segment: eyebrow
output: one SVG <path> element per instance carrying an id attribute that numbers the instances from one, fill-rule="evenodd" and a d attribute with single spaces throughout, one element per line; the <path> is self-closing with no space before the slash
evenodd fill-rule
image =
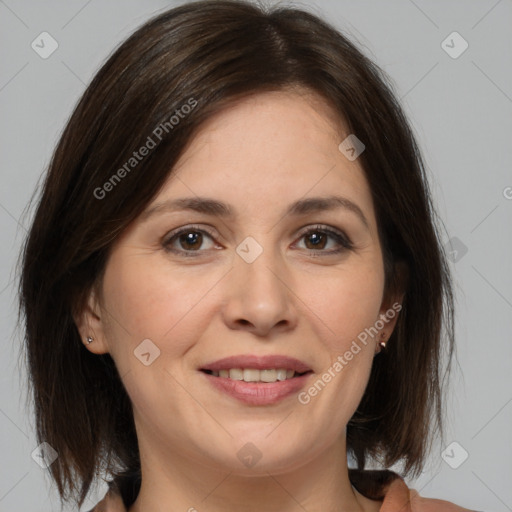
<path id="1" fill-rule="evenodd" d="M 158 203 L 144 211 L 141 215 L 141 221 L 144 222 L 150 217 L 158 213 L 189 210 L 208 215 L 224 218 L 231 218 L 235 216 L 233 209 L 227 204 L 210 198 L 202 197 L 187 197 L 164 201 Z M 370 230 L 369 223 L 361 209 L 357 204 L 345 197 L 332 195 L 324 197 L 313 197 L 299 200 L 291 204 L 284 213 L 284 215 L 298 216 L 341 208 L 353 213 L 359 218 L 368 230 Z"/>

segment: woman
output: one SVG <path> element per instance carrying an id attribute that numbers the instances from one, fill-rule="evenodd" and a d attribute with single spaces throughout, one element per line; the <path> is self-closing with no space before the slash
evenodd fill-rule
<path id="1" fill-rule="evenodd" d="M 187 4 L 156 16 L 125 41 L 98 72 L 74 111 L 56 149 L 23 253 L 19 303 L 25 319 L 27 353 L 39 440 L 52 448 L 44 453 L 62 499 L 82 505 L 97 473 L 111 473 L 110 491 L 93 511 L 232 510 L 468 511 L 445 501 L 422 498 L 403 479 L 420 474 L 435 432 L 442 432 L 440 360 L 443 349 L 453 352 L 453 301 L 449 271 L 441 246 L 423 164 L 411 130 L 381 71 L 326 22 L 298 9 L 275 9 L 269 12 L 248 3 L 223 0 Z M 402 471 L 364 469 L 372 461 L 386 469 L 401 462 Z M 348 468 L 347 456 L 354 458 L 358 468 Z"/>

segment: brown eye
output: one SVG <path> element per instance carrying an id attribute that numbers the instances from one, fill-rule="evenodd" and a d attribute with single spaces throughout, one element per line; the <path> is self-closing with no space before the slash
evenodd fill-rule
<path id="1" fill-rule="evenodd" d="M 310 234 L 305 235 L 305 239 L 307 240 L 306 244 L 307 248 L 312 249 L 324 249 L 327 241 L 328 236 L 324 233 L 320 233 L 317 231 L 313 232 L 308 233 Z M 308 247 L 308 242 L 310 242 L 312 246 Z"/>
<path id="2" fill-rule="evenodd" d="M 300 238 L 300 240 L 305 240 L 305 248 L 311 251 L 318 251 L 326 255 L 333 254 L 352 249 L 353 245 L 349 238 L 342 233 L 320 226 L 316 226 L 303 233 Z M 328 245 L 331 241 L 334 242 L 334 247 L 327 250 L 325 250 Z"/>
<path id="3" fill-rule="evenodd" d="M 171 233 L 162 244 L 165 250 L 186 256 L 196 256 L 192 253 L 199 253 L 212 248 L 213 244 L 211 242 L 209 247 L 204 247 L 207 240 L 213 241 L 213 235 L 212 235 L 203 229 L 197 229 L 190 226 Z"/>
<path id="4" fill-rule="evenodd" d="M 186 250 L 195 249 L 199 249 L 202 243 L 202 233 L 196 232 L 189 232 L 185 234 L 181 234 L 178 238 L 178 240 L 180 247 Z"/>

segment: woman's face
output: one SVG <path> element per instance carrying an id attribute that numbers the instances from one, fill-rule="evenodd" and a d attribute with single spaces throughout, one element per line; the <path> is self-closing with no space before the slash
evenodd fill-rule
<path id="1" fill-rule="evenodd" d="M 337 127 L 327 106 L 318 98 L 284 91 L 256 95 L 213 117 L 194 138 L 158 195 L 113 248 L 104 276 L 102 309 L 93 299 L 90 303 L 96 314 L 89 317 L 87 334 L 96 338 L 87 348 L 96 354 L 110 351 L 132 402 L 141 451 L 149 457 L 174 456 L 242 473 L 287 471 L 330 451 L 335 443 L 344 447 L 345 426 L 358 406 L 366 386 L 379 337 L 367 334 L 389 309 L 391 303 L 383 303 L 384 269 L 371 193 L 358 159 L 351 161 L 337 147 L 349 134 Z M 214 376 L 202 371 L 223 358 L 254 355 L 255 360 L 233 361 L 219 365 L 239 370 L 245 368 L 292 369 L 293 364 L 285 359 L 272 361 L 257 359 L 266 356 L 283 356 L 299 360 L 310 373 L 284 381 L 244 383 L 239 378 L 270 380 L 284 378 L 283 372 L 230 372 Z M 319 202 L 335 196 L 344 198 L 327 208 Z M 380 331 L 390 335 L 394 319 Z M 203 200 L 225 204 L 222 209 Z"/>

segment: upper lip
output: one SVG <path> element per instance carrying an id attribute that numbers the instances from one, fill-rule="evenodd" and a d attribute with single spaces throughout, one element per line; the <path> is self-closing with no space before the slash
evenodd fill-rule
<path id="1" fill-rule="evenodd" d="M 219 371 L 237 368 L 244 369 L 257 369 L 261 370 L 270 369 L 282 369 L 293 370 L 298 373 L 311 372 L 311 368 L 305 363 L 295 358 L 283 355 L 269 355 L 265 356 L 247 355 L 239 355 L 226 357 L 207 364 L 199 368 L 202 370 Z"/>

